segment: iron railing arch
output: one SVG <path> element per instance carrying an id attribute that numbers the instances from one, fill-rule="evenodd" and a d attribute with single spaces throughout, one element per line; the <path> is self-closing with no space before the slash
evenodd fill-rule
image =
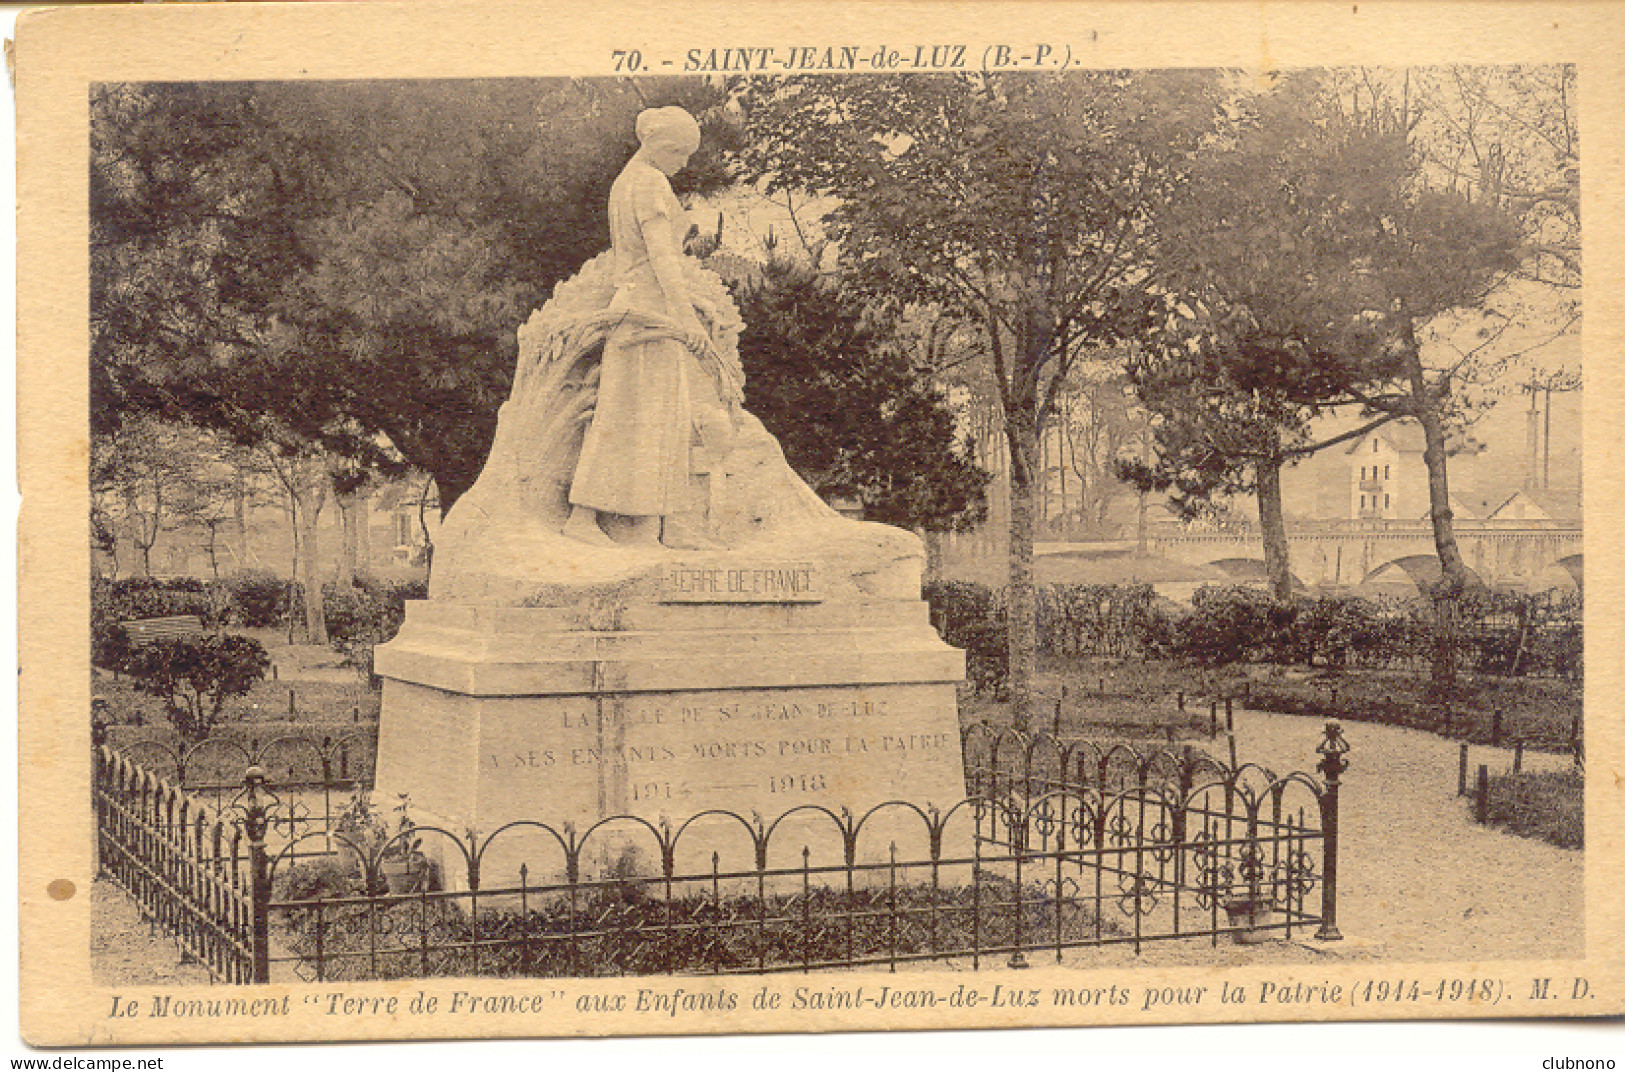
<path id="1" fill-rule="evenodd" d="M 950 803 L 890 799 L 856 810 L 823 803 L 803 803 L 772 816 L 714 808 L 686 816 L 616 814 L 578 827 L 537 817 L 507 821 L 488 833 L 421 823 L 368 836 L 333 826 L 333 811 L 297 817 L 301 794 L 332 789 L 341 743 L 286 735 L 223 745 L 215 753 L 248 760 L 248 773 L 230 801 L 212 804 L 188 792 L 184 779 L 208 765 L 204 746 L 144 748 L 173 779 L 103 745 L 94 754 L 100 866 L 221 981 L 267 981 L 273 966 L 326 979 L 451 972 L 780 971 L 964 957 L 972 962 L 1120 943 L 1220 937 L 1270 929 L 1336 939 L 1337 797 L 1347 746 L 1329 723 L 1317 775 L 1226 763 L 1195 750 L 1028 735 L 977 723 L 963 734 L 970 795 Z M 360 893 L 284 898 L 295 868 L 336 863 L 341 873 L 360 875 Z M 383 882 L 386 861 L 433 859 L 440 876 L 393 891 Z M 263 762 L 292 754 L 323 782 L 272 786 Z M 654 868 L 608 869 L 601 862 L 626 847 L 648 852 Z M 271 952 L 273 925 L 292 952 Z"/>

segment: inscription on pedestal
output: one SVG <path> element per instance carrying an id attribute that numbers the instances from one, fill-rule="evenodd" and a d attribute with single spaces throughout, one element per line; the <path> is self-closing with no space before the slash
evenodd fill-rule
<path id="1" fill-rule="evenodd" d="M 662 571 L 659 598 L 662 603 L 817 603 L 824 599 L 817 568 L 804 562 L 708 561 L 671 564 Z"/>
<path id="2" fill-rule="evenodd" d="M 680 703 L 657 697 L 630 697 L 602 705 L 583 697 L 563 706 L 522 736 L 518 726 L 487 740 L 479 760 L 484 777 L 497 779 L 518 797 L 533 799 L 545 788 L 594 783 L 608 774 L 606 805 L 615 810 L 642 811 L 652 805 L 675 805 L 678 811 L 748 802 L 759 809 L 788 808 L 808 797 L 849 802 L 903 788 L 924 774 L 926 783 L 938 782 L 915 764 L 942 764 L 957 775 L 959 737 L 950 731 L 922 729 L 916 705 L 882 699 L 808 698 L 790 702 L 759 699 L 722 703 Z"/>

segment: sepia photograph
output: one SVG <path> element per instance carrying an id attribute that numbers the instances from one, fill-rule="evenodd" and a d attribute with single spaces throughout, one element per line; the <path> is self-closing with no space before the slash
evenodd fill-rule
<path id="1" fill-rule="evenodd" d="M 24 1037 L 39 1044 L 847 1030 L 1072 1024 L 1618 1015 L 1617 784 L 1618 729 L 1610 691 L 1619 567 L 1584 530 L 1586 436 L 1615 451 L 1621 384 L 1582 358 L 1618 348 L 1618 318 L 1585 325 L 1582 262 L 1618 292 L 1619 268 L 1580 240 L 1594 117 L 1620 101 L 1617 69 L 1591 82 L 1580 46 L 1324 59 L 1209 51 L 1203 63 L 1100 44 L 1109 9 L 1070 8 L 1044 41 L 964 10 L 946 45 L 883 13 L 852 41 L 764 33 L 602 33 L 550 62 L 474 61 L 492 26 L 470 21 L 463 57 L 419 66 L 298 36 L 314 13 L 211 9 L 50 12 L 18 26 L 22 241 L 51 241 L 55 259 L 20 304 L 21 594 L 60 608 L 49 627 L 22 618 L 23 928 L 53 928 L 49 953 L 24 945 Z M 176 28 L 276 36 L 276 49 L 186 56 Z M 166 46 L 135 61 L 91 59 L 99 35 L 139 29 Z M 407 29 L 412 4 L 325 16 Z M 72 117 L 31 160 L 27 133 L 47 113 Z"/>

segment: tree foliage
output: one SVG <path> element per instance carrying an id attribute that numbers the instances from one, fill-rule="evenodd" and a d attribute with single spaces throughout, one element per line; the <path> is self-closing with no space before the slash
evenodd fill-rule
<path id="1" fill-rule="evenodd" d="M 1325 72 L 1302 72 L 1243 102 L 1235 135 L 1225 147 L 1205 154 L 1193 171 L 1191 188 L 1163 217 L 1170 291 L 1129 368 L 1143 401 L 1158 414 L 1156 464 L 1131 473 L 1143 484 L 1171 488 L 1185 505 L 1238 491 L 1257 492 L 1266 563 L 1278 597 L 1290 591 L 1278 471 L 1297 458 L 1401 416 L 1444 425 L 1464 415 L 1458 386 L 1468 368 L 1422 373 L 1416 326 L 1453 309 L 1478 306 L 1518 262 L 1517 223 L 1496 207 L 1428 186 L 1410 136 L 1411 118 L 1381 109 L 1354 111 Z M 1370 420 L 1355 432 L 1313 443 L 1312 422 L 1333 407 L 1363 405 Z"/>
<path id="2" fill-rule="evenodd" d="M 139 576 L 151 575 L 151 551 L 161 534 L 190 527 L 205 529 L 212 554 L 219 531 L 231 514 L 235 487 L 234 474 L 218 441 L 208 434 L 146 416 L 124 422 L 116 429 L 91 439 L 90 476 L 92 529 L 98 549 L 116 558 L 121 532 L 135 551 L 134 573 Z"/>
<path id="3" fill-rule="evenodd" d="M 92 408 L 100 431 L 133 412 L 160 412 L 257 440 L 270 422 L 315 448 L 395 473 L 408 463 L 435 476 L 447 508 L 481 468 L 511 376 L 515 328 L 556 282 L 608 244 L 604 210 L 609 184 L 635 148 L 633 120 L 644 104 L 682 103 L 703 114 L 717 97 L 704 83 L 553 80 L 107 84 L 92 93 Z M 691 189 L 725 181 L 714 150 L 727 144 L 727 127 L 710 122 L 706 149 L 682 176 Z"/>
<path id="4" fill-rule="evenodd" d="M 857 493 L 864 500 L 870 520 L 942 532 L 965 528 L 982 517 L 985 474 L 968 458 L 965 446 L 955 442 L 955 417 L 943 396 L 910 361 L 885 314 L 871 315 L 863 302 L 807 268 L 778 258 L 765 265 L 757 282 L 742 288 L 738 302 L 745 324 L 739 348 L 746 375 L 746 405 L 780 441 L 791 464 L 820 494 Z"/>
<path id="5" fill-rule="evenodd" d="M 222 634 L 205 634 L 193 637 L 160 639 L 133 649 L 125 658 L 120 668 L 131 675 L 139 690 L 165 699 L 167 712 L 181 736 L 188 741 L 202 741 L 218 723 L 226 700 L 246 694 L 270 670 L 270 658 L 262 645 L 252 637 Z"/>
<path id="6" fill-rule="evenodd" d="M 1133 332 L 1145 313 L 1155 240 L 1151 207 L 1176 194 L 1192 154 L 1220 118 L 1216 76 L 1208 72 L 1121 72 L 744 80 L 735 85 L 745 123 L 740 168 L 771 191 L 795 191 L 834 199 L 824 228 L 838 246 L 843 274 L 879 302 L 928 303 L 980 325 L 987 337 L 1011 462 L 1011 630 L 1012 701 L 1017 726 L 1030 717 L 1035 615 L 1031 561 L 1039 436 L 1073 360 Z"/>

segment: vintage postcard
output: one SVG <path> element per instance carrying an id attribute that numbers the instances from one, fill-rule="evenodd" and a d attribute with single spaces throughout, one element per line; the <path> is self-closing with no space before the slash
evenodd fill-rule
<path id="1" fill-rule="evenodd" d="M 1609 5 L 835 3 L 151 5 L 28 12 L 13 43 L 18 105 L 22 1034 L 34 1046 L 843 1031 L 1072 1025 L 1610 1016 L 1625 1012 L 1620 917 L 1620 476 L 1622 14 Z"/>

